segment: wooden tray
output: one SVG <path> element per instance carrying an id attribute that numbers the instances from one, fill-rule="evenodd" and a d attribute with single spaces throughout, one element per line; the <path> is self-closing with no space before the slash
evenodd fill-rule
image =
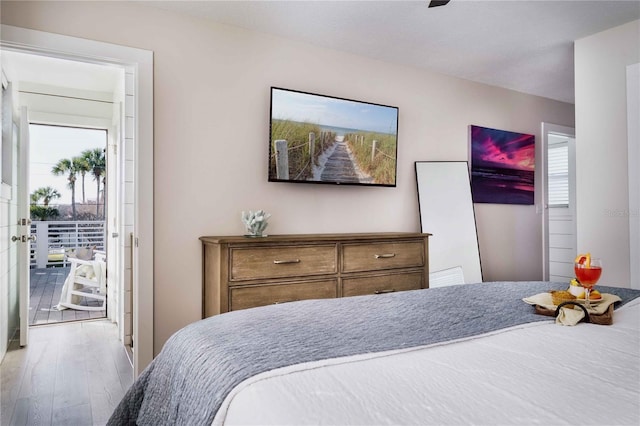
<path id="1" fill-rule="evenodd" d="M 535 310 L 536 314 L 557 317 L 560 311 L 560 308 L 566 305 L 572 305 L 577 306 L 585 312 L 585 317 L 580 321 L 601 325 L 611 325 L 613 321 L 614 304 L 612 303 L 604 313 L 598 314 L 588 313 L 586 309 L 582 304 L 575 302 L 568 301 L 562 303 L 554 310 L 545 308 L 539 305 L 535 305 Z"/>

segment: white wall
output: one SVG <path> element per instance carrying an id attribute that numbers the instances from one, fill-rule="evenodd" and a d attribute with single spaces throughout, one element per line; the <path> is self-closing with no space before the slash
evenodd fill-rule
<path id="1" fill-rule="evenodd" d="M 414 170 L 414 160 L 467 160 L 468 124 L 535 134 L 539 142 L 541 121 L 573 126 L 573 106 L 428 72 L 186 17 L 132 3 L 65 2 L 2 2 L 2 23 L 147 49 L 154 51 L 155 284 L 155 351 L 159 351 L 166 339 L 179 328 L 199 318 L 201 307 L 201 248 L 197 237 L 204 235 L 231 235 L 243 233 L 240 211 L 261 208 L 272 213 L 268 233 L 296 233 L 406 231 L 420 230 Z M 343 186 L 299 185 L 267 182 L 269 98 L 270 85 L 390 105 L 400 107 L 397 188 L 367 188 Z M 481 254 L 485 280 L 525 280 L 542 278 L 541 217 L 532 206 L 476 205 Z"/>
<path id="2" fill-rule="evenodd" d="M 608 285 L 630 286 L 630 262 L 638 262 L 638 259 L 630 259 L 628 167 L 626 67 L 640 61 L 640 21 L 635 21 L 576 41 L 575 50 L 577 193 L 577 212 L 578 252 L 589 252 L 602 258 L 604 263 L 603 273 L 600 283 Z"/>

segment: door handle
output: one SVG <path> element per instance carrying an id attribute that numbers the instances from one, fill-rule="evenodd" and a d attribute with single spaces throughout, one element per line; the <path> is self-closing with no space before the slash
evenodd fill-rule
<path id="1" fill-rule="evenodd" d="M 12 242 L 20 241 L 21 242 L 25 242 L 30 241 L 35 242 L 37 239 L 36 235 L 31 235 L 29 236 L 23 235 L 21 236 L 12 236 L 11 239 Z"/>

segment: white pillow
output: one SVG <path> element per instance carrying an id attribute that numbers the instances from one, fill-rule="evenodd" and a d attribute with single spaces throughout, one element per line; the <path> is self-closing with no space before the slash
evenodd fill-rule
<path id="1" fill-rule="evenodd" d="M 82 260 L 92 260 L 93 258 L 93 252 L 96 247 L 97 246 L 89 246 L 87 247 L 81 247 L 71 251 L 68 256 L 76 258 Z"/>

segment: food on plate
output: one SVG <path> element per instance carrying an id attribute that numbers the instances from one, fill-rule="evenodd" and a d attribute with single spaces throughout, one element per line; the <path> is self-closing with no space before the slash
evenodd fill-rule
<path id="1" fill-rule="evenodd" d="M 585 296 L 585 292 L 584 288 L 576 278 L 573 278 L 570 283 L 568 290 L 570 293 L 580 299 L 583 299 Z"/>
<path id="2" fill-rule="evenodd" d="M 602 297 L 601 293 L 597 290 L 592 290 L 590 294 L 590 299 L 593 300 L 597 300 L 602 299 Z"/>
<path id="3" fill-rule="evenodd" d="M 568 290 L 571 294 L 580 299 L 584 299 L 585 295 L 585 291 L 583 287 L 581 286 L 570 286 Z"/>
<path id="4" fill-rule="evenodd" d="M 578 254 L 575 259 L 574 262 L 580 264 L 585 265 L 586 268 L 590 268 L 591 264 L 591 255 L 589 252 L 585 254 Z"/>
<path id="5" fill-rule="evenodd" d="M 576 299 L 576 296 L 575 296 L 568 291 L 562 290 L 554 290 L 550 292 L 552 297 L 552 301 L 554 305 L 558 305 L 564 302 L 566 302 L 571 301 Z"/>

